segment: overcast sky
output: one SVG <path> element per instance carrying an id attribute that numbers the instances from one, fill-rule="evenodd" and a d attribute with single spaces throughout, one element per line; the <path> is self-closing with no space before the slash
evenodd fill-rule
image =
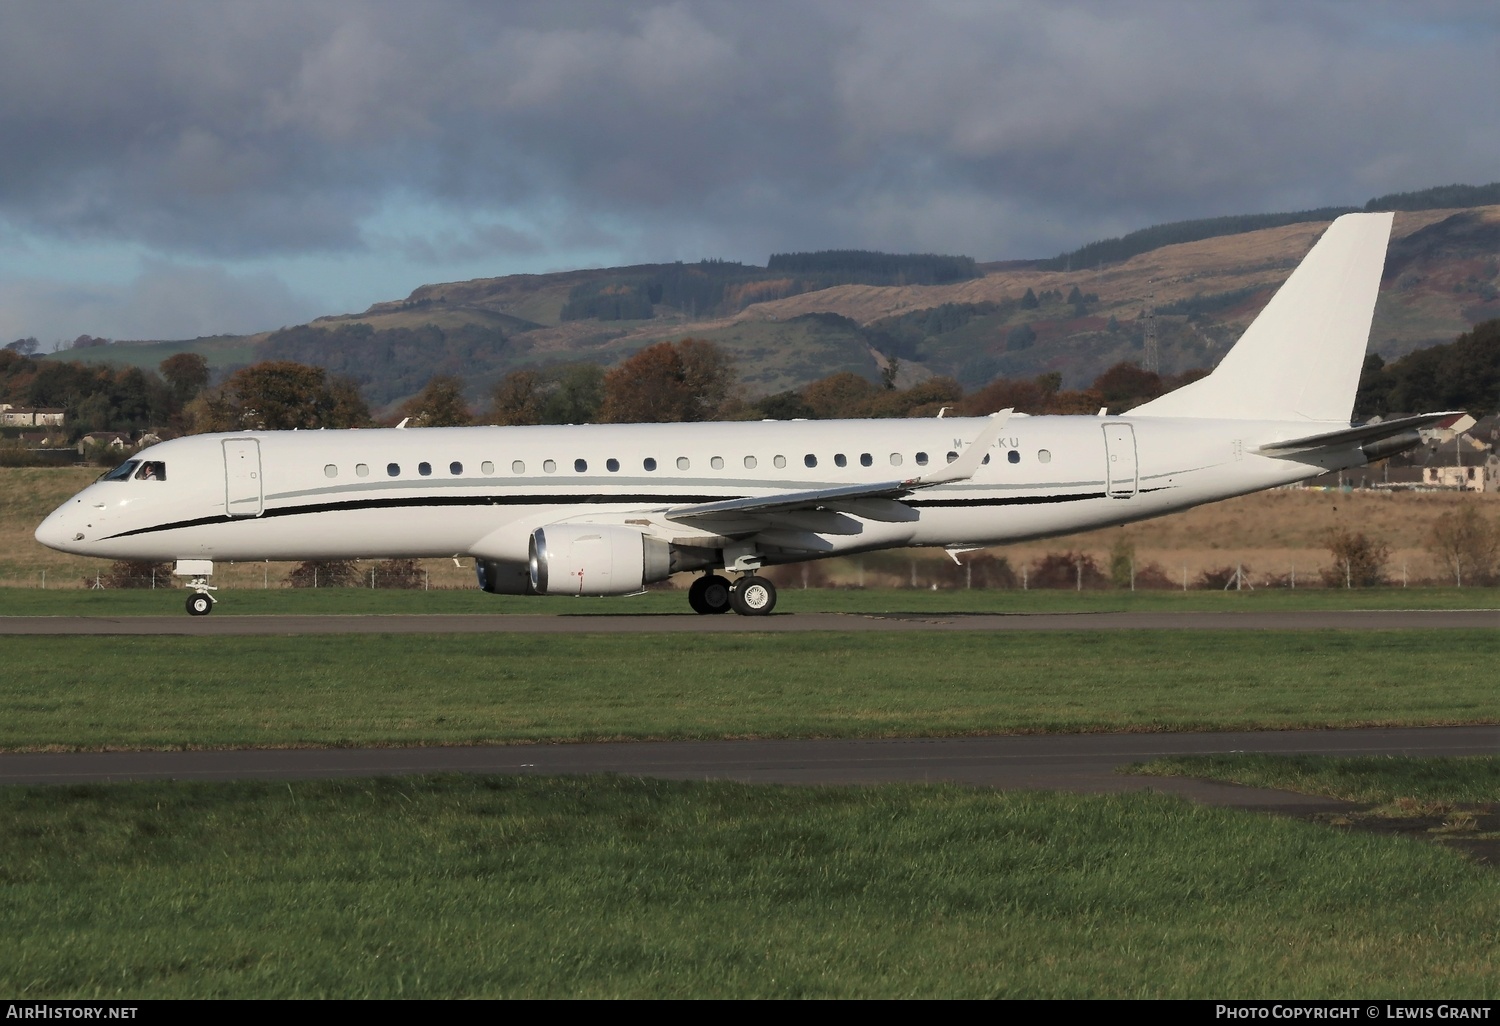
<path id="1" fill-rule="evenodd" d="M 50 344 L 83 333 L 125 339 L 261 330 L 404 296 L 421 283 L 585 266 L 716 257 L 763 263 L 770 252 L 852 247 L 968 254 L 982 260 L 1045 256 L 1156 222 L 1206 216 L 1359 203 L 1385 192 L 1500 180 L 1500 6 L 1495 0 L 1159 2 L 780 0 L 593 2 L 211 0 L 7 0 L 0 4 L 0 342 L 31 334 Z"/>

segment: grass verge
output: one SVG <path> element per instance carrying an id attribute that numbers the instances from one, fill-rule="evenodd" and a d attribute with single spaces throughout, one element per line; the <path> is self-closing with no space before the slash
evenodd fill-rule
<path id="1" fill-rule="evenodd" d="M 1382 609 L 1500 609 L 1500 588 L 1395 588 L 1343 590 L 1306 589 L 1235 592 L 1010 590 L 814 589 L 781 588 L 776 613 L 842 612 L 863 614 L 1030 613 L 1377 610 Z M 402 591 L 361 588 L 333 589 L 239 588 L 220 590 L 215 616 L 309 614 L 549 614 L 556 615 L 688 613 L 686 590 L 654 590 L 643 595 L 613 598 L 522 597 L 494 596 L 473 590 Z M 184 587 L 154 589 L 113 590 L 0 588 L 0 616 L 96 616 L 183 615 Z"/>
<path id="2" fill-rule="evenodd" d="M 1289 632 L 1006 632 L 1002 633 L 903 634 L 565 635 L 211 637 L 0 637 L 0 748 L 9 750 L 488 743 L 599 739 L 955 735 L 1029 731 L 1185 730 L 1500 722 L 1500 699 L 1488 678 L 1470 671 L 1500 658 L 1500 634 L 1491 631 Z"/>
<path id="3" fill-rule="evenodd" d="M 1423 803 L 1473 803 L 1500 802 L 1500 756 L 1440 758 L 1380 757 L 1281 756 L 1257 754 L 1167 757 L 1129 768 L 1129 772 L 1149 775 L 1198 777 L 1257 787 L 1274 788 L 1337 798 L 1353 802 L 1393 806 L 1405 800 Z"/>
<path id="4" fill-rule="evenodd" d="M 907 786 L 807 789 L 617 779 L 434 777 L 309 783 L 143 784 L 0 789 L 0 990 L 18 999 L 73 997 L 1021 997 L 1318 998 L 1358 993 L 1391 997 L 1494 998 L 1500 991 L 1500 877 L 1432 847 L 1197 807 L 1156 794 L 1097 797 Z"/>

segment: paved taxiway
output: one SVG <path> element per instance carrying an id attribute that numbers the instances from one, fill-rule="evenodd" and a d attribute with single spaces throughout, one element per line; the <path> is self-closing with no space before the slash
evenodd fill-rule
<path id="1" fill-rule="evenodd" d="M 133 780 L 311 779 L 453 772 L 545 775 L 608 774 L 669 779 L 711 779 L 803 785 L 942 781 L 1005 789 L 1042 789 L 1100 793 L 1150 789 L 1179 794 L 1204 803 L 1302 813 L 1343 805 L 1323 798 L 1187 779 L 1132 776 L 1116 772 L 1119 766 L 1168 755 L 1255 752 L 1284 754 L 1449 756 L 1500 754 L 1500 726 L 1243 732 L 1001 736 L 972 738 L 657 742 L 405 748 L 238 750 L 221 751 L 0 754 L 0 784 L 56 784 Z"/>
<path id="2" fill-rule="evenodd" d="M 171 635 L 196 636 L 338 634 L 632 633 L 687 632 L 697 634 L 723 632 L 898 631 L 1207 630 L 1309 630 L 1500 629 L 1500 610 L 1461 610 L 1300 611 L 1278 612 L 1130 612 L 985 614 L 957 613 L 802 613 L 764 617 L 700 616 L 689 614 L 581 614 L 253 615 L 85 617 L 0 617 L 0 635 Z"/>

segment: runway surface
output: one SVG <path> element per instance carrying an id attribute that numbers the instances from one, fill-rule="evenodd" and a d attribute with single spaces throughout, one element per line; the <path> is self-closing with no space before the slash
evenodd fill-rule
<path id="1" fill-rule="evenodd" d="M 865 631 L 1243 630 L 1500 629 L 1500 610 L 1464 610 L 1298 611 L 1274 612 L 1123 612 L 982 614 L 954 613 L 802 613 L 759 617 L 658 614 L 282 615 L 139 616 L 123 617 L 0 617 L 0 635 L 161 635 L 200 636 L 344 634 L 607 633 L 672 633 Z"/>
<path id="2" fill-rule="evenodd" d="M 1286 754 L 1447 756 L 1500 754 L 1500 726 L 1245 732 L 1004 736 L 936 739 L 726 741 L 395 748 L 86 753 L 0 754 L 0 784 L 58 784 L 134 780 L 288 780 L 452 772 L 496 774 L 572 775 L 605 773 L 639 777 L 811 785 L 941 781 L 1004 789 L 1038 789 L 1101 793 L 1151 789 L 1181 795 L 1208 804 L 1303 813 L 1344 805 L 1324 798 L 1178 778 L 1144 777 L 1117 773 L 1118 767 L 1167 755 L 1254 752 Z"/>

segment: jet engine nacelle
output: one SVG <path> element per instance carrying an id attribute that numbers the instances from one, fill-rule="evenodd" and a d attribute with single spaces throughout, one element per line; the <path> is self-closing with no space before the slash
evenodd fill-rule
<path id="1" fill-rule="evenodd" d="M 533 531 L 529 545 L 529 583 L 536 593 L 547 595 L 623 595 L 640 591 L 644 584 L 666 579 L 671 573 L 671 556 L 668 544 L 629 527 L 608 525 L 554 524 Z"/>

